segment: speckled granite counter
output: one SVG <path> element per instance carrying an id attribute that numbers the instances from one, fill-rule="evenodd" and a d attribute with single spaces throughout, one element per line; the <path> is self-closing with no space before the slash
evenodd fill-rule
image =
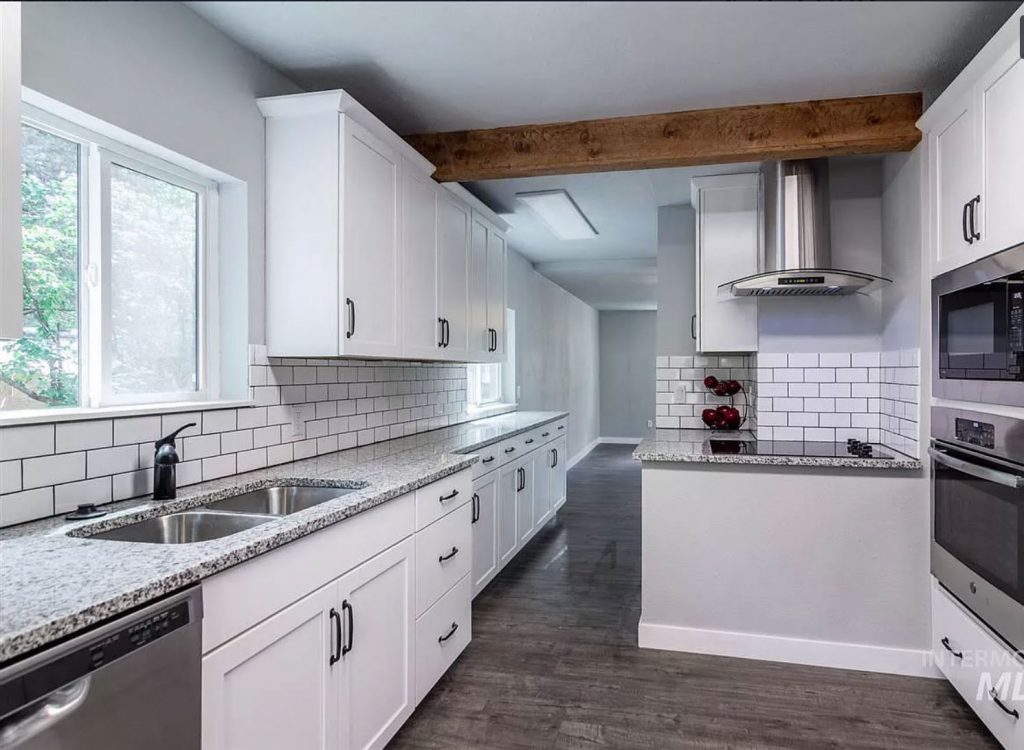
<path id="1" fill-rule="evenodd" d="M 641 442 L 633 453 L 634 458 L 647 462 L 692 463 L 721 463 L 730 464 L 808 466 L 813 467 L 915 470 L 922 467 L 921 461 L 886 447 L 879 449 L 875 458 L 865 458 L 842 454 L 842 443 L 838 448 L 832 443 L 793 443 L 790 447 L 774 442 L 771 452 L 761 453 L 746 452 L 747 447 L 758 443 L 748 430 L 737 433 L 724 433 L 695 429 L 655 429 Z M 712 441 L 724 443 L 713 450 Z M 723 445 L 733 442 L 737 445 Z"/>
<path id="2" fill-rule="evenodd" d="M 93 521 L 71 522 L 56 518 L 0 530 L 0 664 L 280 546 L 470 466 L 478 458 L 471 451 L 568 415 L 564 412 L 515 412 L 490 418 L 181 488 L 177 500 L 166 502 L 135 500 L 110 505 L 111 515 Z M 88 539 L 87 534 L 175 511 L 200 506 L 213 500 L 271 484 L 287 482 L 359 489 L 326 503 L 217 540 L 183 545 L 142 544 Z"/>

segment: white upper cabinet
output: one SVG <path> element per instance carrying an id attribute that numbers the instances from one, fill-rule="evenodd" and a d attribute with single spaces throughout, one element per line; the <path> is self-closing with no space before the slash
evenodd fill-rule
<path id="1" fill-rule="evenodd" d="M 21 238 L 21 152 L 20 129 L 21 97 L 21 43 L 20 2 L 2 2 L 0 6 L 0 339 L 16 339 L 22 336 L 22 303 Z"/>
<path id="2" fill-rule="evenodd" d="M 405 281 L 404 306 L 404 350 L 407 357 L 433 359 L 439 356 L 443 340 L 443 332 L 438 303 L 438 202 L 443 199 L 438 193 L 437 186 L 431 178 L 408 169 L 403 177 L 402 212 L 403 277 Z"/>
<path id="3" fill-rule="evenodd" d="M 1024 184 L 1024 61 L 1020 56 L 1020 18 L 1024 11 L 1018 10 L 919 120 L 918 125 L 924 134 L 927 152 L 927 239 L 933 277 L 1024 241 L 1024 211 L 1019 210 Z"/>
<path id="4" fill-rule="evenodd" d="M 490 335 L 492 340 L 490 350 L 493 360 L 498 361 L 504 360 L 505 350 L 506 282 L 507 250 L 505 238 L 493 225 L 488 235 L 487 254 L 487 322 Z"/>
<path id="5" fill-rule="evenodd" d="M 760 203 L 760 181 L 758 173 L 695 177 L 691 182 L 692 204 L 696 212 L 696 246 L 697 312 L 690 324 L 698 352 L 753 352 L 758 348 L 756 298 L 719 297 L 718 290 L 720 284 L 758 272 L 758 253 L 761 229 Z"/>
<path id="6" fill-rule="evenodd" d="M 274 356 L 326 356 L 401 357 L 403 349 L 402 204 L 405 172 L 414 171 L 428 178 L 434 167 L 342 90 L 259 99 L 267 127 L 267 333 L 269 353 Z"/>
<path id="7" fill-rule="evenodd" d="M 438 188 L 439 193 L 438 202 L 437 241 L 438 253 L 438 313 L 443 333 L 442 358 L 466 362 L 469 357 L 469 326 L 470 240 L 471 208 L 443 189 Z"/>

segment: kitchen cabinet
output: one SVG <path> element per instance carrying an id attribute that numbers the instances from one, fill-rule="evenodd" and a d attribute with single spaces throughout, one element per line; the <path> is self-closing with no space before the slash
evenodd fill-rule
<path id="1" fill-rule="evenodd" d="M 413 619 L 412 540 L 406 540 L 228 642 L 203 659 L 203 750 L 269 750 L 287 746 L 351 750 L 382 747 L 413 711 Z"/>
<path id="2" fill-rule="evenodd" d="M 469 344 L 470 328 L 469 301 L 470 267 L 470 240 L 471 208 L 441 188 L 436 188 L 440 194 L 438 198 L 438 237 L 437 244 L 439 261 L 437 286 L 439 295 L 438 316 L 443 322 L 443 341 L 442 358 L 457 361 L 471 361 Z"/>
<path id="3" fill-rule="evenodd" d="M 21 338 L 22 332 L 23 299 L 21 257 L 21 46 L 21 2 L 5 2 L 0 4 L 0 340 Z"/>
<path id="4" fill-rule="evenodd" d="M 404 352 L 408 357 L 428 359 L 438 358 L 442 350 L 444 335 L 438 304 L 438 244 L 439 234 L 438 219 L 439 197 L 436 184 L 430 177 L 414 170 L 407 170 L 403 176 L 402 213 L 402 274 L 405 284 L 403 319 Z"/>
<path id="5" fill-rule="evenodd" d="M 696 214 L 696 312 L 691 322 L 691 330 L 698 352 L 754 352 L 758 347 L 756 298 L 723 297 L 718 294 L 718 285 L 738 278 L 758 273 L 758 256 L 762 226 L 760 205 L 760 182 L 758 173 L 695 177 L 691 182 L 691 198 Z"/>
<path id="6" fill-rule="evenodd" d="M 553 454 L 551 448 L 543 448 L 533 452 L 532 458 L 533 496 L 533 511 L 532 524 L 534 531 L 539 530 L 552 514 L 551 493 L 552 481 Z"/>
<path id="7" fill-rule="evenodd" d="M 567 498 L 567 466 L 566 461 L 568 457 L 566 436 L 556 439 L 551 449 L 553 453 L 553 465 L 550 476 L 550 494 L 553 513 L 557 512 L 565 503 Z"/>
<path id="8" fill-rule="evenodd" d="M 497 572 L 497 543 L 498 477 L 497 472 L 491 472 L 474 482 L 472 502 L 472 588 L 474 597 L 486 586 Z"/>
<path id="9" fill-rule="evenodd" d="M 505 357 L 506 282 L 507 250 L 505 238 L 493 224 L 488 228 L 487 247 L 487 325 L 492 341 L 490 349 L 493 361 L 503 361 Z"/>
<path id="10" fill-rule="evenodd" d="M 1024 11 L 1018 10 L 986 45 L 917 122 L 925 137 L 927 161 L 925 194 L 927 230 L 926 234 L 933 277 L 1024 241 L 1024 213 L 1019 210 L 1019 197 L 1024 189 L 1024 147 L 1019 134 L 1024 131 L 1024 61 L 1020 56 L 1020 19 Z"/>
<path id="11" fill-rule="evenodd" d="M 412 185 L 403 178 L 410 169 L 428 177 L 434 167 L 342 90 L 259 99 L 258 104 L 266 119 L 267 185 L 267 349 L 272 356 L 346 356 L 399 358 L 402 354 L 403 304 L 401 229 L 403 188 Z"/>
<path id="12" fill-rule="evenodd" d="M 511 462 L 500 469 L 498 480 L 497 540 L 499 568 L 503 566 L 516 554 L 520 546 L 519 542 L 520 538 L 517 532 L 517 498 L 519 493 L 520 479 L 519 462 Z"/>

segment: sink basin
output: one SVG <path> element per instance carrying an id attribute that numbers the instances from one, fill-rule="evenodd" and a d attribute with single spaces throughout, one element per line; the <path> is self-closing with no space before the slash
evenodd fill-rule
<path id="1" fill-rule="evenodd" d="M 292 485 L 268 487 L 225 498 L 203 506 L 212 511 L 224 511 L 285 516 L 337 498 L 354 491 L 357 488 L 317 487 Z"/>
<path id="2" fill-rule="evenodd" d="M 233 513 L 218 513 L 199 511 L 187 511 L 152 518 L 133 524 L 98 533 L 89 538 L 140 543 L 169 544 L 181 544 L 208 541 L 224 537 L 272 521 L 271 517 L 251 514 Z"/>

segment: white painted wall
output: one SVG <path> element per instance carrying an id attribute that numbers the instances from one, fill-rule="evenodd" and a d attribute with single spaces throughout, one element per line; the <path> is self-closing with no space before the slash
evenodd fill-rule
<path id="1" fill-rule="evenodd" d="M 509 306 L 516 311 L 516 381 L 520 391 L 518 403 L 521 410 L 565 410 L 570 412 L 569 455 L 575 456 L 599 437 L 599 320 L 597 311 L 538 273 L 524 257 L 510 250 L 508 257 L 508 288 Z"/>
<path id="2" fill-rule="evenodd" d="M 264 121 L 255 104 L 256 97 L 297 92 L 295 85 L 180 3 L 128 2 L 94 3 L 36 2 L 23 4 L 23 85 L 84 112 L 248 183 L 249 293 L 249 341 L 261 344 L 265 339 L 264 286 Z"/>
<path id="3" fill-rule="evenodd" d="M 600 340 L 600 436 L 606 438 L 642 438 L 649 432 L 648 420 L 653 420 L 655 415 L 655 348 L 657 312 L 652 311 L 601 311 L 599 318 Z"/>
<path id="4" fill-rule="evenodd" d="M 759 351 L 773 353 L 877 351 L 881 349 L 881 295 L 870 296 L 773 298 L 759 298 Z M 882 160 L 856 160 L 834 159 L 830 161 L 831 233 L 832 262 L 835 267 L 878 274 L 882 273 Z"/>
<path id="5" fill-rule="evenodd" d="M 657 314 L 656 355 L 694 355 L 697 343 L 691 334 L 691 320 L 696 308 L 696 220 L 694 208 L 687 204 L 658 207 Z"/>
<path id="6" fill-rule="evenodd" d="M 923 654 L 929 648 L 928 507 L 919 498 L 920 472 L 763 466 L 647 463 L 643 477 L 641 646 L 913 674 L 930 674 Z"/>

